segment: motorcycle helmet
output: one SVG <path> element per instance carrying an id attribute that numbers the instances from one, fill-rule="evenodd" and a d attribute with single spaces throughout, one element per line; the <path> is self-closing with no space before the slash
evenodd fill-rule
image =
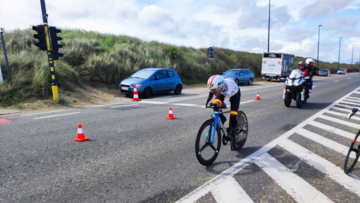
<path id="1" fill-rule="evenodd" d="M 306 63 L 307 65 L 311 63 L 314 63 L 314 60 L 310 58 L 308 58 L 307 60 L 306 58 Z"/>
<path id="2" fill-rule="evenodd" d="M 208 80 L 207 85 L 209 90 L 216 89 L 214 90 L 220 91 L 224 83 L 224 77 L 219 75 L 215 75 L 211 76 Z"/>
<path id="3" fill-rule="evenodd" d="M 305 62 L 304 61 L 300 61 L 298 62 L 298 66 L 300 69 L 300 65 L 304 65 L 305 67 Z"/>

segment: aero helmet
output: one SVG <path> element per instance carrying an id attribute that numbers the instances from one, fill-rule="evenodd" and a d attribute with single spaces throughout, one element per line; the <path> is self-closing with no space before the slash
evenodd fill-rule
<path id="1" fill-rule="evenodd" d="M 220 91 L 223 85 L 224 81 L 224 77 L 219 75 L 214 75 L 209 78 L 207 83 L 208 89 L 217 89 L 215 90 Z"/>

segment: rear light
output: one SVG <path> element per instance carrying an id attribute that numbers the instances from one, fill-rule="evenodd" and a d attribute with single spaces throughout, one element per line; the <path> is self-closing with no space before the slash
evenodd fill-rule
<path id="1" fill-rule="evenodd" d="M 280 79 L 281 79 L 281 76 L 277 77 Z"/>

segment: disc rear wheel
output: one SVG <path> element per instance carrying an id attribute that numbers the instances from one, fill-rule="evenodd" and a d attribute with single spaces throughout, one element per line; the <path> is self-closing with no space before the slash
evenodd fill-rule
<path id="1" fill-rule="evenodd" d="M 215 134 L 214 132 L 214 128 L 215 128 L 213 119 L 208 119 L 210 120 L 205 121 L 199 130 L 196 139 L 195 150 L 196 156 L 200 164 L 206 166 L 210 165 L 214 162 L 218 155 L 220 150 L 221 144 L 221 134 L 219 126 L 218 128 L 217 126 Z"/>
<path id="2" fill-rule="evenodd" d="M 248 130 L 249 126 L 248 125 L 248 121 L 246 115 L 243 111 L 238 111 L 237 127 L 237 131 L 235 135 L 235 149 L 233 150 L 241 150 L 245 144 L 248 134 Z"/>

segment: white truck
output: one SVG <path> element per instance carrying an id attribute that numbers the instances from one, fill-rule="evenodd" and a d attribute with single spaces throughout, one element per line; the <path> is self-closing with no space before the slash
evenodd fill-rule
<path id="1" fill-rule="evenodd" d="M 262 78 L 268 80 L 268 81 L 273 80 L 282 81 L 286 80 L 284 79 L 289 76 L 292 70 L 296 68 L 294 64 L 295 55 L 291 54 L 281 53 L 270 53 L 266 52 L 264 53 L 263 54 L 262 63 L 261 74 Z"/>

